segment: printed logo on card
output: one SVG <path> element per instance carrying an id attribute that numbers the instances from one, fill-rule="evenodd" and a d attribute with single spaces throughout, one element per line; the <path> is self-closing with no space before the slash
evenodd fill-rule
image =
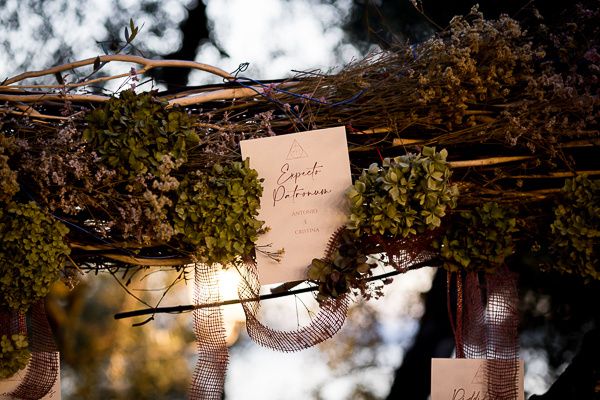
<path id="1" fill-rule="evenodd" d="M 290 148 L 287 156 L 286 159 L 289 160 L 304 158 L 308 158 L 308 155 L 302 147 L 297 141 L 298 140 L 294 140 L 292 145 Z"/>

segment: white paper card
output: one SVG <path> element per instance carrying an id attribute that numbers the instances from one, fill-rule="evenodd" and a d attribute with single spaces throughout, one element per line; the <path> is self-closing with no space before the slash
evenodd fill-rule
<path id="1" fill-rule="evenodd" d="M 347 209 L 345 193 L 352 183 L 345 130 L 344 126 L 332 128 L 243 141 L 240 143 L 243 158 L 250 157 L 250 166 L 258 171 L 259 177 L 264 179 L 259 217 L 271 231 L 259 237 L 257 247 L 273 251 L 283 248 L 285 253 L 279 263 L 257 250 L 257 260 L 261 284 L 265 284 L 306 279 L 306 269 L 314 258 L 322 258 L 330 236 L 347 221 Z"/>
<path id="2" fill-rule="evenodd" d="M 457 359 L 435 358 L 432 360 L 431 383 L 431 400 L 495 400 L 488 395 L 487 385 L 485 377 L 486 359 Z M 518 392 L 516 400 L 524 400 L 524 364 L 522 360 L 519 361 L 519 370 L 517 374 L 517 384 Z"/>
<path id="3" fill-rule="evenodd" d="M 11 377 L 4 380 L 0 380 L 0 400 L 13 400 L 14 398 L 8 394 L 14 391 L 23 380 L 29 365 L 27 367 L 19 371 Z M 60 372 L 52 388 L 47 395 L 40 400 L 61 400 L 60 379 Z"/>

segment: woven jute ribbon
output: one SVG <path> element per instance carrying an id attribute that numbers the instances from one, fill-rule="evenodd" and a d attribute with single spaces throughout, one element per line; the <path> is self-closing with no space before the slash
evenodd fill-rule
<path id="1" fill-rule="evenodd" d="M 226 344 L 225 330 L 220 306 L 195 309 L 193 313 L 194 327 L 197 343 L 198 359 L 192 379 L 189 396 L 193 400 L 221 400 L 228 360 L 228 352 Z M 218 283 L 218 269 L 212 265 L 202 264 L 195 264 L 195 293 L 194 298 L 195 304 L 213 304 L 221 301 Z"/>
<path id="2" fill-rule="evenodd" d="M 26 317 L 23 313 L 6 310 L 0 311 L 0 334 L 10 335 L 15 334 L 23 334 L 28 335 L 29 347 L 31 358 L 25 375 L 22 381 L 10 394 L 13 398 L 23 400 L 38 400 L 48 394 L 54 385 L 59 375 L 59 354 L 53 339 L 53 335 L 46 316 L 44 300 L 40 300 L 31 307 Z"/>
<path id="3" fill-rule="evenodd" d="M 237 266 L 240 277 L 238 293 L 246 318 L 246 328 L 251 339 L 262 346 L 278 351 L 293 352 L 314 346 L 330 338 L 338 332 L 345 322 L 351 297 L 345 295 L 335 299 L 329 299 L 321 303 L 318 311 L 308 325 L 289 331 L 275 330 L 263 324 L 257 317 L 260 307 L 259 300 L 260 285 L 256 263 L 250 260 Z M 228 358 L 223 319 L 220 306 L 214 306 L 197 308 L 194 312 L 194 326 L 199 357 L 193 377 L 189 395 L 190 399 L 220 400 L 222 397 Z M 387 255 L 388 263 L 401 272 L 409 271 L 411 265 L 425 262 L 433 258 L 434 253 L 429 250 L 431 235 L 423 235 L 419 238 L 396 240 L 375 240 L 374 245 Z M 221 300 L 218 281 L 218 271 L 220 267 L 201 264 L 195 266 L 195 304 L 218 304 Z M 338 233 L 333 236 L 325 257 L 330 257 L 338 240 Z"/>
<path id="4" fill-rule="evenodd" d="M 257 317 L 260 305 L 258 301 L 244 301 L 242 304 L 246 318 L 246 325 L 249 336 L 257 343 L 263 346 L 274 350 L 286 352 L 294 352 L 314 346 L 334 336 L 343 325 L 346 318 L 349 302 L 348 296 L 342 296 L 336 299 L 329 299 L 321 304 L 318 312 L 308 325 L 292 331 L 280 331 L 269 328 L 260 322 Z M 252 263 L 245 263 L 245 269 L 242 273 L 238 293 L 241 300 L 255 299 L 259 296 L 260 285 L 256 265 Z"/>
<path id="5" fill-rule="evenodd" d="M 518 335 L 518 296 L 516 275 L 503 266 L 495 274 L 486 274 L 481 277 L 475 272 L 448 274 L 448 298 L 454 279 L 456 286 L 456 316 L 450 315 L 455 337 L 457 358 L 473 358 L 486 359 L 485 376 L 488 386 L 488 397 L 499 400 L 516 400 L 518 393 L 519 354 Z"/>

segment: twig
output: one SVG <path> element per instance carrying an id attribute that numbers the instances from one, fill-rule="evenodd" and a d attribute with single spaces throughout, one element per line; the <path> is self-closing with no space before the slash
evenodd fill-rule
<path id="1" fill-rule="evenodd" d="M 74 267 L 81 273 L 83 273 L 82 269 L 81 269 L 75 261 L 71 258 L 69 254 L 65 254 L 67 258 Z"/>
<path id="2" fill-rule="evenodd" d="M 279 293 L 288 291 L 304 282 L 305 281 L 292 281 L 290 282 L 286 282 L 282 284 L 271 289 L 271 293 Z"/>
<path id="3" fill-rule="evenodd" d="M 593 147 L 600 144 L 600 136 L 595 138 L 591 138 L 572 141 L 559 144 L 559 147 L 564 148 L 587 147 Z M 596 135 L 596 136 L 600 135 L 600 131 L 588 131 L 584 133 L 591 135 Z"/>
<path id="4" fill-rule="evenodd" d="M 558 178 L 562 178 L 571 177 L 579 175 L 600 175 L 600 171 L 594 170 L 581 170 L 583 171 L 563 172 L 551 172 L 546 175 L 539 174 L 535 175 L 534 174 L 530 175 L 522 175 L 506 176 L 502 179 L 541 179 Z"/>
<path id="5" fill-rule="evenodd" d="M 17 82 L 30 78 L 45 76 L 94 64 L 98 61 L 105 63 L 113 61 L 118 62 L 125 62 L 137 64 L 144 67 L 134 72 L 139 75 L 143 74 L 154 68 L 161 67 L 175 67 L 196 69 L 210 73 L 224 78 L 231 81 L 235 78 L 225 71 L 217 67 L 193 61 L 179 60 L 153 60 L 138 56 L 116 54 L 118 55 L 105 55 L 64 64 L 43 70 L 26 72 L 7 79 L 4 84 L 0 89 Z M 21 87 L 36 88 L 55 88 L 55 89 L 80 87 L 90 84 L 129 76 L 130 72 L 127 73 L 93 79 L 82 82 L 59 85 L 30 85 Z"/>
<path id="6" fill-rule="evenodd" d="M 76 249 L 94 251 L 112 250 L 121 249 L 139 249 L 148 247 L 139 243 L 133 242 L 118 242 L 106 244 L 91 244 L 81 243 L 74 241 L 69 241 L 68 245 L 72 249 Z"/>
<path id="7" fill-rule="evenodd" d="M 122 319 L 145 315 L 164 313 L 182 313 L 200 309 L 224 306 L 265 300 L 311 292 L 318 290 L 318 286 L 309 286 L 309 287 L 282 292 L 265 294 L 256 297 L 241 299 L 234 299 L 217 302 L 193 305 L 185 305 L 166 307 L 159 307 L 135 310 L 114 314 L 114 319 Z M 368 282 L 385 279 L 406 272 L 406 270 L 401 271 L 396 270 L 377 275 L 366 279 Z M 421 268 L 427 266 L 434 266 L 435 260 L 430 260 L 418 263 L 409 267 L 410 270 Z"/>
<path id="8" fill-rule="evenodd" d="M 19 111 L 7 109 L 0 109 L 0 113 L 7 114 L 17 115 L 22 116 L 26 116 L 30 118 L 46 119 L 55 120 L 60 120 L 62 121 L 71 119 L 70 117 L 66 117 L 50 115 L 42 114 L 31 108 L 27 111 Z"/>
<path id="9" fill-rule="evenodd" d="M 273 88 L 266 88 L 262 86 L 252 86 L 248 87 L 234 88 L 226 89 L 222 89 L 185 97 L 180 97 L 169 100 L 169 106 L 177 105 L 182 106 L 189 106 L 214 101 L 237 99 L 245 98 L 263 95 L 268 90 L 273 90 Z M 274 86 L 277 88 L 288 88 L 296 85 L 298 82 L 284 82 Z"/>
<path id="10" fill-rule="evenodd" d="M 20 102 L 29 103 L 34 103 L 44 101 L 50 101 L 54 100 L 59 101 L 70 100 L 70 101 L 93 102 L 105 102 L 111 99 L 111 96 L 93 95 L 89 95 L 78 94 L 74 95 L 66 94 L 42 93 L 40 94 L 34 94 L 14 95 L 0 94 L 0 101 Z"/>
<path id="11" fill-rule="evenodd" d="M 186 257 L 166 258 L 162 259 L 152 258 L 138 257 L 120 254 L 110 253 L 99 253 L 93 255 L 96 256 L 103 257 L 111 260 L 118 261 L 127 264 L 135 265 L 140 266 L 145 266 L 158 267 L 162 266 L 166 267 L 171 266 L 181 266 L 193 263 L 192 259 Z"/>
<path id="12" fill-rule="evenodd" d="M 126 285 L 122 283 L 120 279 L 115 275 L 115 273 L 109 270 L 109 271 L 111 275 L 126 293 L 131 296 L 138 301 L 148 307 L 151 307 L 150 304 L 145 301 L 139 297 L 129 290 Z"/>
<path id="13" fill-rule="evenodd" d="M 422 139 L 413 139 L 399 138 L 395 138 L 394 140 L 393 138 L 392 146 L 394 147 L 398 146 L 413 145 L 420 143 L 422 143 L 425 141 Z"/>
<path id="14" fill-rule="evenodd" d="M 535 158 L 531 156 L 511 156 L 507 157 L 495 157 L 483 159 L 475 160 L 471 160 L 451 161 L 447 163 L 453 168 L 461 168 L 481 166 L 495 165 L 500 164 L 518 161 L 529 160 Z"/>
<path id="15" fill-rule="evenodd" d="M 251 88 L 239 88 L 225 89 L 208 92 L 197 95 L 169 100 L 169 106 L 177 105 L 182 106 L 186 106 L 204 103 L 214 101 L 234 99 L 251 97 L 260 95 L 262 93 L 263 89 L 259 87 L 255 87 Z"/>

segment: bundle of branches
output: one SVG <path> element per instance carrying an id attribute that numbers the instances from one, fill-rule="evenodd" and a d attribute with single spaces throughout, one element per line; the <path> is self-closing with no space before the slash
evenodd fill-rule
<path id="1" fill-rule="evenodd" d="M 572 21 L 551 30 L 541 24 L 527 33 L 510 17 L 488 21 L 475 9 L 466 17 L 456 17 L 445 32 L 419 45 L 403 45 L 371 55 L 332 74 L 310 71 L 282 81 L 261 82 L 194 62 L 148 60 L 130 55 L 109 55 L 27 73 L 5 80 L 0 87 L 0 151 L 3 221 L 14 213 L 43 226 L 35 234 L 51 228 L 54 242 L 63 237 L 69 248 L 60 250 L 67 265 L 93 269 L 136 266 L 169 266 L 180 268 L 192 261 L 227 263 L 239 257 L 252 257 L 253 243 L 264 227 L 256 218 L 261 189 L 258 177 L 239 156 L 239 140 L 344 125 L 348 134 L 353 172 L 356 178 L 372 164 L 414 153 L 433 158 L 441 165 L 434 180 L 451 179 L 460 193 L 454 211 L 417 210 L 415 218 L 437 232 L 439 252 L 447 268 L 491 268 L 518 249 L 534 250 L 539 266 L 556 267 L 598 280 L 599 184 L 593 177 L 600 175 L 598 120 L 598 9 L 579 8 Z M 224 83 L 165 93 L 151 92 L 135 94 L 135 86 L 149 69 L 168 66 L 195 68 L 223 77 Z M 115 97 L 93 92 L 93 85 L 121 79 L 128 88 Z M 128 62 L 142 66 L 118 75 L 96 77 L 106 63 Z M 381 232 L 388 237 L 418 233 L 405 228 Z M 3 255 L 2 264 L 11 262 L 12 253 Z M 392 160 L 385 167 L 372 167 L 385 174 Z M 35 213 L 53 217 L 48 222 Z M 57 79 L 59 84 L 47 83 L 48 78 Z M 424 172 L 426 180 L 436 171 Z M 9 230 L 2 228 L 3 242 Z M 26 207 L 29 214 L 18 214 Z"/>

